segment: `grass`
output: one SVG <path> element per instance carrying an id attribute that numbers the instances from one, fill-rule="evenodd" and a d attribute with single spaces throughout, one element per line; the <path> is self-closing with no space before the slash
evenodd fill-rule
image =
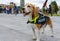
<path id="1" fill-rule="evenodd" d="M 60 16 L 60 14 L 52 14 L 52 16 Z M 48 15 L 51 16 L 51 14 Z"/>

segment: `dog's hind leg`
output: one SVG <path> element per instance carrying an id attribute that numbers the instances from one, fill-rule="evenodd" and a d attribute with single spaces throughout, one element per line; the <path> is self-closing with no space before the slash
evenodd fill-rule
<path id="1" fill-rule="evenodd" d="M 44 34 L 44 31 L 47 25 L 48 24 L 44 24 L 42 27 L 42 31 L 43 29 L 42 34 Z"/>
<path id="2" fill-rule="evenodd" d="M 51 37 L 53 37 L 53 28 L 52 24 L 49 24 L 49 25 L 51 29 Z"/>
<path id="3" fill-rule="evenodd" d="M 52 34 L 51 35 L 52 38 L 54 33 L 53 32 L 53 27 L 51 19 L 49 18 L 47 22 L 48 25 L 50 26 Z"/>

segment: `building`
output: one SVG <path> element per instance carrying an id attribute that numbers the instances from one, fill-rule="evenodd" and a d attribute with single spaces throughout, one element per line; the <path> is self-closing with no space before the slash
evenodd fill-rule
<path id="1" fill-rule="evenodd" d="M 24 7 L 24 2 L 25 4 L 24 0 L 20 0 L 20 6 L 23 7 Z"/>

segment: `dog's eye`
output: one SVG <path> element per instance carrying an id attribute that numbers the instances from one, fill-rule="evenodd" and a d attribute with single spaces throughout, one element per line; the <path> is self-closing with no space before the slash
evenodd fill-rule
<path id="1" fill-rule="evenodd" d="M 26 6 L 29 7 L 31 6 Z"/>

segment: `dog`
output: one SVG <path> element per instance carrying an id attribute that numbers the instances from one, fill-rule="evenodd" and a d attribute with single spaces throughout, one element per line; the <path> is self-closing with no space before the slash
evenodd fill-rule
<path id="1" fill-rule="evenodd" d="M 52 33 L 52 37 L 53 35 L 53 27 L 51 18 L 47 16 L 45 17 L 48 17 L 46 22 L 43 24 L 45 25 L 39 24 L 32 24 L 33 38 L 34 39 L 36 39 L 36 41 L 40 41 L 40 29 L 43 28 L 43 32 L 44 34 L 44 30 L 48 24 L 50 26 Z M 31 20 L 40 15 L 38 13 L 38 8 L 36 8 L 33 4 L 29 3 L 27 3 L 22 9 L 23 14 L 24 16 L 29 15 L 29 20 Z M 34 25 L 36 26 L 36 33 L 35 30 Z"/>

